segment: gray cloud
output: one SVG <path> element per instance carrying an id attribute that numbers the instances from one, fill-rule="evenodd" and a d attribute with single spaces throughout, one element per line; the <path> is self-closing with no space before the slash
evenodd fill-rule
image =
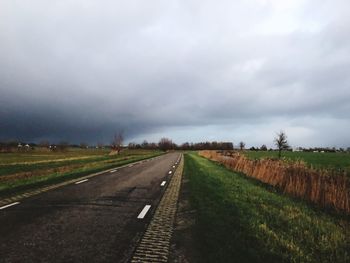
<path id="1" fill-rule="evenodd" d="M 108 142 L 116 129 L 125 129 L 128 140 L 157 139 L 161 136 L 173 137 L 177 142 L 212 139 L 237 141 L 243 139 L 250 145 L 271 144 L 274 132 L 284 128 L 293 145 L 349 146 L 350 140 L 346 132 L 350 127 L 350 76 L 347 71 L 350 67 L 350 20 L 346 11 L 349 4 L 344 0 L 318 2 L 302 0 L 294 1 L 261 0 L 216 2 L 212 1 L 135 1 L 128 3 L 120 1 L 65 1 L 50 2 L 37 0 L 29 3 L 8 0 L 0 2 L 0 93 L 0 139 L 39 140 L 45 138 L 78 142 L 84 140 L 91 142 L 102 141 Z"/>

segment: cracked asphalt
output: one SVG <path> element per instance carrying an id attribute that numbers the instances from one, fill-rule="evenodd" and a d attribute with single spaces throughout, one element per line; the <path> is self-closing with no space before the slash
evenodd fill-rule
<path id="1" fill-rule="evenodd" d="M 163 180 L 170 181 L 169 170 L 175 171 L 173 167 L 180 154 L 176 153 L 170 153 L 148 161 L 128 167 L 122 168 L 112 173 L 108 172 L 91 178 L 87 181 L 79 184 L 71 184 L 23 200 L 17 205 L 0 210 L 0 262 L 128 262 L 147 226 L 165 189 L 159 185 Z M 150 210 L 144 219 L 137 219 L 138 214 L 146 204 L 152 205 Z"/>

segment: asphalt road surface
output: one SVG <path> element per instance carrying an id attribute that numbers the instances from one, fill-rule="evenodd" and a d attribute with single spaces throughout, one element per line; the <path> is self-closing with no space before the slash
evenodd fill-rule
<path id="1" fill-rule="evenodd" d="M 78 184 L 72 184 L 22 200 L 19 204 L 0 210 L 0 262 L 128 262 L 139 240 L 147 226 L 167 184 L 160 186 L 164 180 L 168 182 L 170 170 L 174 171 L 173 165 L 179 157 L 179 153 L 170 153 L 149 161 L 96 176 Z M 146 205 L 152 206 L 143 219 L 137 218 Z"/>

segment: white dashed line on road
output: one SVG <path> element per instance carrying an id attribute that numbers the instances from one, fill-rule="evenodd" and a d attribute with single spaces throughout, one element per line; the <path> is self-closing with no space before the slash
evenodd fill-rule
<path id="1" fill-rule="evenodd" d="M 138 216 L 137 218 L 139 219 L 143 219 L 151 207 L 151 205 L 145 205 L 145 206 Z"/>
<path id="2" fill-rule="evenodd" d="M 0 210 L 13 206 L 19 204 L 19 202 L 15 202 L 1 207 L 0 206 Z"/>
<path id="3" fill-rule="evenodd" d="M 163 181 L 161 184 L 161 186 L 164 186 L 166 183 L 166 181 Z"/>
<path id="4" fill-rule="evenodd" d="M 84 180 L 79 181 L 74 184 L 80 184 L 85 182 L 89 180 L 88 179 L 84 179 Z"/>

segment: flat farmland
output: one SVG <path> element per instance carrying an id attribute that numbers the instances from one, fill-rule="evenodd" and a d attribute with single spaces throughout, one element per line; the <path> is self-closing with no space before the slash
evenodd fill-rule
<path id="1" fill-rule="evenodd" d="M 286 151 L 281 154 L 284 158 L 295 161 L 300 160 L 304 161 L 306 164 L 315 168 L 336 169 L 345 170 L 348 174 L 350 171 L 350 153 L 342 153 L 338 152 L 334 153 L 328 152 L 323 153 L 319 152 L 294 152 Z M 268 158 L 278 158 L 278 151 L 243 151 L 244 154 L 251 159 Z"/>
<path id="2" fill-rule="evenodd" d="M 117 155 L 110 155 L 108 149 L 82 149 L 70 148 L 64 151 L 49 151 L 37 149 L 27 152 L 5 153 L 0 153 L 0 195 L 7 194 L 14 191 L 22 190 L 33 187 L 61 181 L 100 171 L 149 157 L 159 155 L 160 151 L 142 150 L 125 150 Z"/>
<path id="3" fill-rule="evenodd" d="M 107 155 L 110 151 L 107 149 L 91 149 L 69 148 L 64 151 L 51 151 L 44 149 L 36 148 L 33 150 L 20 152 L 2 153 L 0 155 L 0 162 L 2 165 L 7 164 L 11 165 L 12 164 L 24 164 L 45 162 L 60 161 L 73 159 L 90 158 Z"/>

